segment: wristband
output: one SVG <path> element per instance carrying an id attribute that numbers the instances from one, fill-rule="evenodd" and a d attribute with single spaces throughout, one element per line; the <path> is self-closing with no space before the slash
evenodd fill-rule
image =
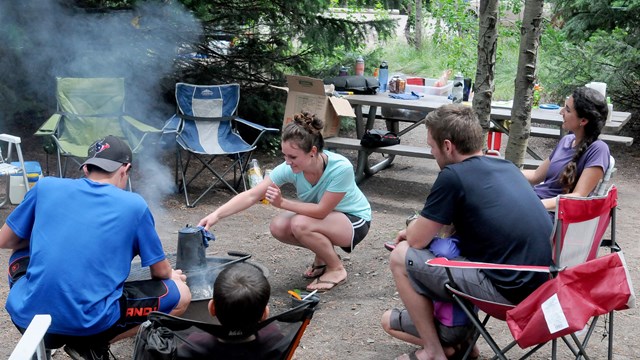
<path id="1" fill-rule="evenodd" d="M 410 223 L 415 220 L 419 217 L 419 214 L 415 213 L 417 214 L 414 214 L 410 216 L 406 219 L 406 226 L 409 226 Z"/>

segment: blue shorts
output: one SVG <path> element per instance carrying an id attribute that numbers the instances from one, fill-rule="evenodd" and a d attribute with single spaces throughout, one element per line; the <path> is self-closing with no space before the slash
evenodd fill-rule
<path id="1" fill-rule="evenodd" d="M 119 300 L 120 310 L 120 318 L 108 329 L 100 333 L 88 336 L 73 336 L 48 333 L 45 337 L 45 344 L 47 348 L 59 348 L 66 344 L 73 344 L 77 343 L 82 345 L 107 343 L 118 335 L 137 326 L 146 320 L 148 314 L 152 311 L 158 311 L 169 314 L 177 305 L 180 299 L 180 293 L 177 286 L 172 279 L 166 280 L 148 280 L 125 282 L 123 288 L 123 292 Z M 10 287 L 25 274 L 29 263 L 29 249 L 23 249 L 13 253 L 9 260 L 9 283 Z M 17 327 L 23 333 L 25 329 Z"/>

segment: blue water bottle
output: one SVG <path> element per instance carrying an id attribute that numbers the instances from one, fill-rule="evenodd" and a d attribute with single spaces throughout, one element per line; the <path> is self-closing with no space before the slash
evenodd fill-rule
<path id="1" fill-rule="evenodd" d="M 386 61 L 383 61 L 380 66 L 379 71 L 379 76 L 380 92 L 385 92 L 387 91 L 388 79 L 388 65 Z"/>

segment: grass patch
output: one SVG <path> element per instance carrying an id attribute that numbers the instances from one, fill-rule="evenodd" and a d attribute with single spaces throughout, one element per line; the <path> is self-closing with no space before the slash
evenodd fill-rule
<path id="1" fill-rule="evenodd" d="M 399 39 L 389 41 L 383 50 L 383 58 L 389 62 L 390 76 L 398 74 L 431 78 L 439 78 L 443 71 L 450 68 L 448 64 L 456 63 L 455 58 L 459 53 L 453 53 L 450 48 L 426 39 L 421 50 L 417 50 Z M 519 44 L 519 38 L 503 36 L 499 37 L 496 57 L 495 84 L 494 100 L 506 100 L 513 99 L 518 60 Z M 467 77 L 475 79 L 476 67 L 465 69 L 452 69 L 454 74 L 460 70 Z M 468 42 L 464 45 L 477 50 L 477 42 Z M 477 61 L 474 54 L 473 64 Z"/>

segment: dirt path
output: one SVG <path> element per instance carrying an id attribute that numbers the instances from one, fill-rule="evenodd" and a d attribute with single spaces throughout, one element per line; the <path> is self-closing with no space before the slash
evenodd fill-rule
<path id="1" fill-rule="evenodd" d="M 365 181 L 361 187 L 371 202 L 374 211 L 372 227 L 368 236 L 351 254 L 341 253 L 349 275 L 347 283 L 321 296 L 320 306 L 296 353 L 296 359 L 391 359 L 403 353 L 412 351 L 414 347 L 391 338 L 384 333 L 379 324 L 380 315 L 389 308 L 401 306 L 388 267 L 388 253 L 383 247 L 384 242 L 394 237 L 408 215 L 421 207 L 438 170 L 433 160 L 397 158 L 392 167 Z M 243 213 L 224 220 L 213 229 L 217 239 L 208 249 L 210 255 L 223 255 L 229 250 L 239 250 L 252 254 L 254 260 L 269 268 L 273 295 L 272 302 L 273 310 L 283 309 L 290 303 L 286 290 L 306 287 L 307 281 L 301 275 L 306 265 L 312 261 L 312 255 L 306 250 L 282 245 L 271 237 L 268 231 L 268 223 L 278 210 L 268 205 L 257 205 Z M 640 252 L 637 244 L 637 218 L 640 211 L 640 193 L 636 163 L 638 151 L 614 150 L 620 170 L 614 179 L 619 188 L 620 198 L 617 234 L 624 251 L 634 283 L 640 284 Z M 194 209 L 185 209 L 181 195 L 173 194 L 162 199 L 160 205 L 153 208 L 159 232 L 167 252 L 175 252 L 178 230 L 187 224 L 195 224 L 202 217 L 230 198 L 227 191 L 217 191 Z M 638 309 L 618 313 L 616 320 L 615 359 L 633 359 L 638 357 Z M 0 311 L 0 333 L 3 339 L 0 348 L 0 358 L 7 358 L 20 337 L 3 307 Z M 593 358 L 597 359 L 605 357 L 605 343 L 600 341 L 604 328 L 599 327 L 592 343 Z M 112 345 L 112 350 L 118 359 L 131 358 L 132 340 Z M 490 327 L 503 342 L 511 338 L 504 323 L 494 322 Z M 38 145 L 28 146 L 26 158 L 44 160 Z M 3 249 L 0 253 L 0 268 L 6 268 L 9 252 Z M 4 280 L 0 289 L 0 304 L 4 304 L 8 289 Z M 260 157 L 263 167 L 270 167 L 279 160 Z M 0 212 L 2 223 L 14 206 L 5 206 Z M 492 353 L 482 340 L 480 344 L 483 359 Z M 421 142 L 425 135 L 418 133 L 409 142 Z M 67 359 L 62 351 L 55 354 L 54 359 Z M 533 359 L 548 359 L 541 355 Z"/>

